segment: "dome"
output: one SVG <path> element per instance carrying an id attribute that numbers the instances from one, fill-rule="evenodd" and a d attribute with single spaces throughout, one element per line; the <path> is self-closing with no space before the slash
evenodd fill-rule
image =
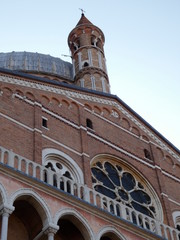
<path id="1" fill-rule="evenodd" d="M 67 78 L 71 80 L 73 79 L 73 77 L 72 64 L 68 62 L 64 61 L 59 58 L 53 57 L 52 56 L 38 53 L 26 52 L 12 52 L 8 53 L 0 53 L 0 68 L 4 68 L 7 69 L 20 71 L 27 72 L 39 73 L 43 73 L 51 75 L 58 75 L 58 76 Z"/>

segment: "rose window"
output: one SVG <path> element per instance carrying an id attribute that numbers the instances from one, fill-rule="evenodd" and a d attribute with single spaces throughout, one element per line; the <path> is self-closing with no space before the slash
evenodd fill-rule
<path id="1" fill-rule="evenodd" d="M 149 190 L 145 183 L 144 185 L 141 180 L 138 176 L 135 176 L 134 172 L 133 172 L 125 167 L 121 166 L 115 162 L 108 162 L 105 160 L 103 161 L 99 161 L 94 164 L 91 169 L 92 173 L 93 188 L 98 192 L 111 198 L 126 205 L 127 206 L 132 208 L 150 217 L 155 218 L 156 216 L 156 212 L 155 203 L 152 198 Z"/>

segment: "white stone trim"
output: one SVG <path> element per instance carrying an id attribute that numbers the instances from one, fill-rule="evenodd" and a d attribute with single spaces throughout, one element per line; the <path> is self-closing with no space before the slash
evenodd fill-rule
<path id="1" fill-rule="evenodd" d="M 101 77 L 102 88 L 103 92 L 107 92 L 106 88 L 105 79 L 104 77 Z"/>
<path id="2" fill-rule="evenodd" d="M 102 62 L 101 52 L 99 51 L 97 52 L 98 58 L 99 68 L 103 69 Z"/>
<path id="3" fill-rule="evenodd" d="M 51 115 L 52 116 L 68 124 L 77 129 L 79 129 L 79 126 L 75 124 L 70 121 L 65 119 L 65 118 L 62 117 L 57 114 L 56 114 L 49 110 L 43 107 L 42 106 L 42 111 L 46 113 Z"/>
<path id="4" fill-rule="evenodd" d="M 75 60 L 74 58 L 72 62 L 73 68 L 73 79 L 75 75 Z"/>
<path id="5" fill-rule="evenodd" d="M 43 134 L 42 133 L 42 137 L 43 137 L 48 140 L 52 142 L 57 144 L 58 145 L 74 153 L 80 156 L 82 156 L 82 153 L 78 152 L 75 150 L 63 144 L 58 141 L 51 138 Z"/>
<path id="6" fill-rule="evenodd" d="M 70 208 L 64 208 L 56 212 L 56 213 L 53 220 L 54 224 L 57 224 L 59 219 L 65 216 L 73 217 L 79 221 L 78 225 L 77 225 L 73 222 L 80 231 L 81 233 L 84 237 L 84 239 L 96 240 L 96 239 L 92 230 L 89 225 L 88 220 L 85 219 L 77 210 Z M 83 228 L 85 229 L 80 229 Z"/>
<path id="7" fill-rule="evenodd" d="M 96 90 L 96 80 L 94 76 L 92 75 L 90 76 L 92 87 L 93 90 Z"/>
<path id="8" fill-rule="evenodd" d="M 162 169 L 162 173 L 168 177 L 180 183 L 180 179 L 176 177 L 175 177 L 171 174 L 168 173 L 163 170 Z"/>
<path id="9" fill-rule="evenodd" d="M 0 116 L 6 118 L 6 119 L 11 121 L 19 125 L 24 128 L 25 128 L 30 131 L 32 132 L 35 130 L 31 128 L 24 124 L 23 124 L 16 120 L 2 113 L 0 113 Z"/>
<path id="10" fill-rule="evenodd" d="M 79 70 L 83 69 L 82 68 L 82 58 L 81 60 L 82 53 L 80 52 L 77 54 L 78 56 Z"/>
<path id="11" fill-rule="evenodd" d="M 112 143 L 111 143 L 100 137 L 95 135 L 94 133 L 88 131 L 87 134 L 103 143 L 108 145 L 108 146 L 112 147 L 118 151 L 123 153 L 136 160 L 143 163 L 148 166 L 152 168 L 153 168 L 155 167 L 151 164 L 137 157 L 123 149 L 117 146 Z"/>
<path id="12" fill-rule="evenodd" d="M 85 80 L 83 79 L 84 78 L 80 79 L 80 85 L 83 89 L 85 85 L 84 86 Z"/>
<path id="13" fill-rule="evenodd" d="M 167 197 L 169 201 L 170 201 L 179 206 L 180 206 L 180 202 L 178 202 L 170 198 L 169 197 L 168 195 L 162 192 L 161 195 Z"/>
<path id="14" fill-rule="evenodd" d="M 45 91 L 52 92 L 57 94 L 64 95 L 68 97 L 72 97 L 98 103 L 102 103 L 109 106 L 113 106 L 117 108 L 119 110 L 129 119 L 143 131 L 150 137 L 160 146 L 170 154 L 176 159 L 180 162 L 180 157 L 165 144 L 153 133 L 144 125 L 126 110 L 118 103 L 116 101 L 112 100 L 106 100 L 100 97 L 91 96 L 87 94 L 83 93 L 76 92 L 72 90 L 68 90 L 60 89 L 58 86 L 56 87 L 49 86 L 44 84 L 30 81 L 20 80 L 20 78 L 14 77 L 15 78 L 0 75 L 0 81 L 3 82 L 11 84 L 15 84 L 21 86 L 29 87 L 30 88 L 37 89 Z"/>
<path id="15" fill-rule="evenodd" d="M 32 132 L 36 131 L 37 132 L 41 134 L 42 134 L 42 131 L 36 128 L 31 128 L 28 126 L 24 124 L 23 124 L 16 120 L 4 114 L 0 113 L 0 116 L 6 118 L 8 120 L 13 122 L 14 123 L 15 123 L 20 126 Z"/>
<path id="16" fill-rule="evenodd" d="M 88 53 L 89 65 L 92 66 L 93 66 L 92 58 L 92 54 L 91 49 L 88 49 Z"/>
<path id="17" fill-rule="evenodd" d="M 96 239 L 99 240 L 100 240 L 100 239 L 104 234 L 108 233 L 112 233 L 117 236 L 120 240 L 128 240 L 113 226 L 106 226 L 102 228 L 101 229 L 98 233 Z"/>
<path id="18" fill-rule="evenodd" d="M 128 130 L 119 125 L 117 125 L 117 124 L 113 122 L 108 119 L 107 119 L 100 115 L 86 108 L 85 109 L 89 112 L 90 112 L 95 115 L 95 116 L 100 118 L 110 124 L 124 131 L 125 132 L 126 132 L 131 135 L 139 139 L 140 139 L 140 137 Z M 143 140 L 142 138 L 141 140 Z"/>

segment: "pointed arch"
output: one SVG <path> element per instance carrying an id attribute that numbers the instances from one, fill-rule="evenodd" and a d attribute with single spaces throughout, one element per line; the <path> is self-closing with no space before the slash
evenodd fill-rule
<path id="1" fill-rule="evenodd" d="M 63 208 L 63 209 L 57 212 L 54 217 L 54 221 L 53 221 L 55 225 L 57 225 L 59 220 L 63 218 L 67 219 L 68 220 L 72 221 L 72 222 L 81 232 L 84 238 L 84 239 L 89 240 L 95 240 L 94 234 L 88 222 L 78 211 L 71 208 Z"/>

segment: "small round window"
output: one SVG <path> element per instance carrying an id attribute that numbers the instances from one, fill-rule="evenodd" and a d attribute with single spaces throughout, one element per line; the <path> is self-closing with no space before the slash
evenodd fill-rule
<path id="1" fill-rule="evenodd" d="M 137 175 L 135 175 L 133 171 L 129 169 L 125 166 L 118 163 L 114 161 L 101 160 L 94 163 L 91 169 L 92 173 L 92 177 L 93 187 L 98 192 L 126 205 L 127 206 L 132 208 L 152 218 L 156 218 L 158 210 L 157 209 L 157 205 L 149 189 L 146 185 L 144 181 Z"/>

